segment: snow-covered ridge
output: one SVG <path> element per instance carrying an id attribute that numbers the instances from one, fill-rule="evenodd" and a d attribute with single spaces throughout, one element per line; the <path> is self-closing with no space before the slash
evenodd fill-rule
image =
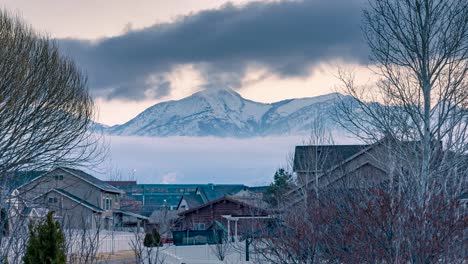
<path id="1" fill-rule="evenodd" d="M 231 137 L 248 137 L 274 135 L 285 135 L 304 134 L 309 132 L 313 122 L 318 118 L 323 119 L 328 126 L 335 126 L 330 120 L 330 116 L 334 109 L 337 101 L 346 97 L 336 93 L 309 98 L 291 99 L 269 104 L 256 102 L 242 98 L 237 92 L 228 89 L 202 91 L 180 100 L 159 103 L 148 108 L 137 116 L 124 124 L 102 129 L 104 132 L 115 135 L 164 137 L 169 136 L 208 136 Z"/>

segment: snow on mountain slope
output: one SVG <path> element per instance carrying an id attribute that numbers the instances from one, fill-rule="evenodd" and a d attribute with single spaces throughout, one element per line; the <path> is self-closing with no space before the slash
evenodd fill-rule
<path id="1" fill-rule="evenodd" d="M 281 116 L 288 116 L 298 111 L 303 108 L 307 107 L 313 104 L 324 103 L 322 102 L 333 101 L 337 99 L 338 99 L 339 94 L 335 93 L 331 93 L 333 94 L 329 94 L 315 97 L 311 98 L 305 98 L 289 100 L 289 102 L 284 104 L 278 105 L 277 109 L 276 107 L 276 112 Z"/>
<path id="2" fill-rule="evenodd" d="M 336 101 L 342 96 L 336 93 L 311 98 L 293 99 L 270 104 L 260 103 L 244 99 L 235 91 L 229 89 L 211 90 L 199 92 L 181 100 L 164 102 L 150 107 L 131 120 L 124 124 L 108 128 L 105 132 L 116 135 L 161 136 L 208 136 L 231 137 L 245 137 L 275 135 L 308 133 L 312 124 L 316 118 L 325 118 L 327 122 Z"/>

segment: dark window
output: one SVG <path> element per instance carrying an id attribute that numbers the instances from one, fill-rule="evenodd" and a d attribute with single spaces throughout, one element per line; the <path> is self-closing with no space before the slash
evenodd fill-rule
<path id="1" fill-rule="evenodd" d="M 107 197 L 108 198 L 103 199 L 104 201 L 104 208 L 105 210 L 109 210 L 112 209 L 112 199 Z"/>
<path id="2" fill-rule="evenodd" d="M 55 175 L 54 178 L 55 176 L 55 180 L 63 180 L 64 176 L 62 175 Z"/>
<path id="3" fill-rule="evenodd" d="M 48 199 L 48 203 L 57 203 L 58 201 L 57 197 L 49 197 Z"/>

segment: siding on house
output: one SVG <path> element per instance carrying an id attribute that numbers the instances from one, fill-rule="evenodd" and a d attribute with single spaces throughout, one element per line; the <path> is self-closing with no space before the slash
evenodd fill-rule
<path id="1" fill-rule="evenodd" d="M 122 224 L 121 218 L 128 213 L 120 209 L 122 191 L 109 184 L 102 181 L 82 171 L 69 168 L 56 168 L 35 178 L 30 181 L 25 183 L 18 187 L 22 203 L 31 207 L 43 208 L 54 211 L 61 220 L 64 225 L 70 228 L 94 228 L 98 227 L 106 229 L 111 229 Z M 131 215 L 137 221 L 146 219 L 146 217 L 135 214 Z"/>
<path id="2" fill-rule="evenodd" d="M 221 216 L 225 215 L 238 216 L 267 216 L 268 214 L 265 210 L 252 206 L 228 196 L 225 196 L 218 199 L 189 210 L 179 213 L 180 217 L 177 224 L 176 229 L 181 230 L 194 230 L 207 229 L 214 226 L 216 221 L 227 227 L 227 220 Z"/>

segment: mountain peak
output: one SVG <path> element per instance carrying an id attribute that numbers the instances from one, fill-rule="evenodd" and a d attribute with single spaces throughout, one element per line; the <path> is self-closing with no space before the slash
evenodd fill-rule
<path id="1" fill-rule="evenodd" d="M 164 102 L 152 106 L 131 120 L 124 124 L 105 129 L 108 133 L 116 135 L 141 136 L 154 136 L 158 137 L 171 136 L 207 136 L 230 137 L 246 137 L 276 135 L 308 134 L 312 126 L 316 119 L 330 120 L 335 107 L 334 103 L 340 98 L 341 94 L 335 93 L 310 98 L 290 99 L 275 103 L 261 103 L 245 99 L 233 89 L 207 89 L 180 100 Z"/>
<path id="2" fill-rule="evenodd" d="M 191 96 L 215 97 L 226 96 L 242 97 L 241 96 L 241 95 L 232 89 L 228 88 L 220 88 L 218 89 L 206 89 L 195 93 Z"/>

